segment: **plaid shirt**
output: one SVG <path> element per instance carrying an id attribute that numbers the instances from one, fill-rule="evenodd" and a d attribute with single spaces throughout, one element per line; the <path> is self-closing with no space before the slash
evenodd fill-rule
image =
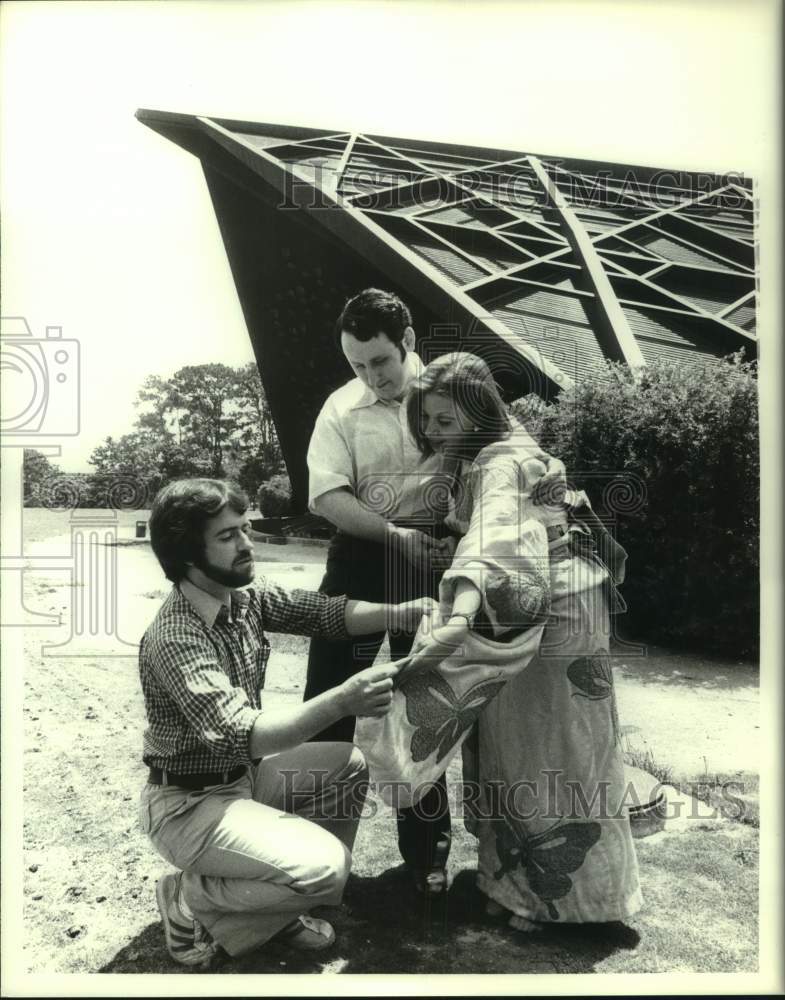
<path id="1" fill-rule="evenodd" d="M 261 696 L 270 649 L 265 631 L 343 638 L 347 636 L 344 623 L 346 599 L 298 589 L 289 591 L 263 580 L 260 587 L 231 592 L 231 609 L 187 580 L 174 587 L 141 640 L 139 659 L 140 676 L 149 726 L 144 734 L 143 757 L 146 764 L 181 774 L 223 771 L 250 762 L 249 743 L 250 730 L 261 713 Z"/>

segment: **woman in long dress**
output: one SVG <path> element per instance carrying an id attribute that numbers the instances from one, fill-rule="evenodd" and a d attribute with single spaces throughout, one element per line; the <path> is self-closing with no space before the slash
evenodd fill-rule
<path id="1" fill-rule="evenodd" d="M 407 402 L 410 427 L 424 455 L 439 452 L 455 461 L 458 474 L 453 523 L 462 536 L 440 588 L 440 623 L 415 650 L 420 663 L 435 662 L 463 643 L 472 630 L 500 649 L 527 630 L 542 629 L 539 651 L 480 711 L 475 737 L 463 745 L 467 827 L 478 837 L 478 887 L 488 898 L 488 913 L 509 913 L 512 925 L 528 931 L 542 922 L 598 922 L 623 920 L 638 910 L 642 904 L 637 862 L 626 809 L 624 771 L 609 654 L 609 599 L 617 597 L 610 573 L 598 553 L 592 533 L 572 515 L 566 500 L 534 504 L 531 492 L 545 469 L 534 457 L 538 446 L 523 428 L 512 425 L 486 363 L 471 354 L 452 354 L 430 363 L 411 391 Z M 580 506 L 588 508 L 586 496 L 566 494 Z"/>

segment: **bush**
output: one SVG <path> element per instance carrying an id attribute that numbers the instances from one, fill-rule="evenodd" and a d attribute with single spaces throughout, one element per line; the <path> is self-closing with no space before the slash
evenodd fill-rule
<path id="1" fill-rule="evenodd" d="M 511 406 L 545 447 L 565 462 L 571 484 L 586 491 L 600 516 L 608 518 L 629 555 L 627 580 L 622 589 L 630 610 L 620 626 L 642 638 L 731 655 L 756 655 L 759 637 L 759 474 L 757 386 L 754 363 L 744 363 L 740 354 L 701 366 L 651 364 L 637 378 L 624 366 L 608 365 L 608 380 L 587 381 L 563 392 L 554 404 L 546 406 L 527 397 Z"/>
<path id="2" fill-rule="evenodd" d="M 291 513 L 291 484 L 287 474 L 279 474 L 262 483 L 257 493 L 257 503 L 261 516 L 265 518 L 270 517 L 285 516 Z"/>

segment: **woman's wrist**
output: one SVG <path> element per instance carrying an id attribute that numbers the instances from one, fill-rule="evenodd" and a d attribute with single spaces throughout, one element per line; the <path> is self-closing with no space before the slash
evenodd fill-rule
<path id="1" fill-rule="evenodd" d="M 474 617 L 462 612 L 457 612 L 452 614 L 445 620 L 445 624 L 452 626 L 462 624 L 467 629 L 472 628 L 474 621 Z"/>

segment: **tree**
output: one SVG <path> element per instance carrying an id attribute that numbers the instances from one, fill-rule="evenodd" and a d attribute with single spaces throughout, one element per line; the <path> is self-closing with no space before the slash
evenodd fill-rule
<path id="1" fill-rule="evenodd" d="M 254 363 L 236 369 L 220 364 L 189 366 L 180 369 L 169 378 L 153 375 L 145 378 L 137 397 L 138 417 L 134 431 L 118 438 L 109 437 L 92 452 L 90 462 L 96 470 L 93 477 L 96 497 L 108 496 L 112 477 L 123 484 L 122 495 L 135 496 L 146 490 L 149 499 L 166 483 L 176 478 L 199 476 L 236 479 L 251 497 L 255 497 L 260 483 L 285 472 L 278 440 L 260 377 Z"/>
<path id="2" fill-rule="evenodd" d="M 139 415 L 138 425 L 142 429 L 171 435 L 191 462 L 206 475 L 213 477 L 225 476 L 224 458 L 238 429 L 238 420 L 236 400 L 238 393 L 238 372 L 222 363 L 181 367 L 169 380 L 152 375 L 146 379 L 138 397 L 139 403 L 149 407 Z"/>
<path id="3" fill-rule="evenodd" d="M 256 365 L 252 362 L 238 370 L 238 393 L 236 399 L 238 411 L 238 425 L 236 439 L 237 450 L 242 457 L 236 476 L 237 480 L 250 497 L 255 497 L 260 485 L 273 477 L 286 474 L 282 455 L 271 412 Z"/>
<path id="4" fill-rule="evenodd" d="M 33 449 L 25 449 L 23 459 L 24 505 L 28 507 L 40 506 L 46 490 L 47 483 L 61 475 L 61 470 L 45 456 L 41 453 Z"/>
<path id="5" fill-rule="evenodd" d="M 124 490 L 130 506 L 139 507 L 148 506 L 156 492 L 168 482 L 175 479 L 205 474 L 169 433 L 157 438 L 148 430 L 137 430 L 116 439 L 110 436 L 94 449 L 88 461 L 96 469 L 93 478 L 97 494 L 104 493 L 114 485 L 116 489 Z M 139 502 L 131 502 L 132 493 Z"/>

